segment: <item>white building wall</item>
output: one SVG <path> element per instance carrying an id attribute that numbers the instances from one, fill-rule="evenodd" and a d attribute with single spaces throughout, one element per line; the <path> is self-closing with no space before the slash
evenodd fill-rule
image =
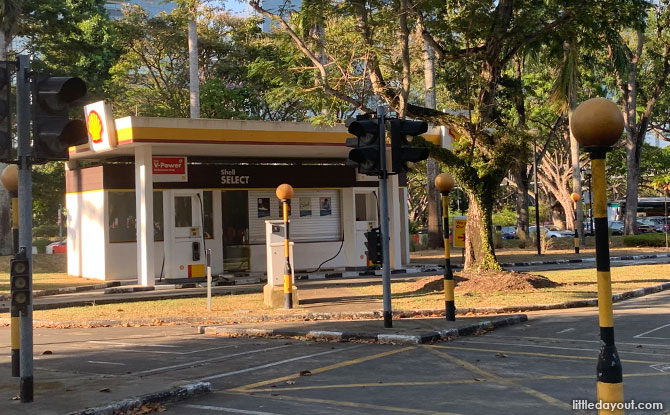
<path id="1" fill-rule="evenodd" d="M 78 193 L 66 193 L 67 221 L 67 262 L 69 275 L 96 279 L 105 280 L 106 251 L 105 246 L 106 241 L 105 228 L 105 194 L 103 190 Z"/>

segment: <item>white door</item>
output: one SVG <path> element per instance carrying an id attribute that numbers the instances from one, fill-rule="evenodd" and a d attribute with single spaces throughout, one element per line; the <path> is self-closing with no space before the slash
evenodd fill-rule
<path id="1" fill-rule="evenodd" d="M 165 247 L 166 261 L 166 278 L 172 278 L 205 277 L 205 255 L 203 233 L 203 216 L 202 191 L 192 190 L 173 190 L 166 192 L 164 202 L 169 208 L 164 220 L 167 222 Z"/>

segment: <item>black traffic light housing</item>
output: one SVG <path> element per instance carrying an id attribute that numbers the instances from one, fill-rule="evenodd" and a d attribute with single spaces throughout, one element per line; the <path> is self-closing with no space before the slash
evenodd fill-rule
<path id="1" fill-rule="evenodd" d="M 377 119 L 361 119 L 351 123 L 348 128 L 348 132 L 355 135 L 357 138 L 348 138 L 345 146 L 354 148 L 349 152 L 347 164 L 357 167 L 361 174 L 376 176 L 380 175 L 380 142 L 379 125 Z"/>
<path id="2" fill-rule="evenodd" d="M 374 264 L 382 264 L 382 245 L 381 232 L 380 228 L 371 228 L 369 231 L 365 232 L 365 236 L 366 240 L 365 244 L 367 248 L 366 254 L 370 262 Z"/>
<path id="3" fill-rule="evenodd" d="M 70 120 L 69 115 L 71 107 L 76 106 L 83 102 L 87 89 L 84 81 L 76 77 L 57 77 L 40 73 L 35 80 L 33 87 L 33 156 L 36 161 L 68 160 L 68 147 L 83 144 L 88 141 L 85 122 L 81 120 Z"/>
<path id="4" fill-rule="evenodd" d="M 24 314 L 26 313 L 31 302 L 30 283 L 30 263 L 27 257 L 25 247 L 22 247 L 10 262 L 10 280 L 11 302 L 11 307 Z"/>
<path id="5" fill-rule="evenodd" d="M 390 120 L 391 128 L 392 156 L 392 171 L 398 173 L 410 171 L 409 162 L 414 163 L 427 159 L 429 155 L 429 149 L 413 147 L 407 137 L 414 137 L 427 132 L 428 124 L 422 121 L 417 121 L 397 119 Z"/>
<path id="6" fill-rule="evenodd" d="M 0 161 L 4 162 L 12 160 L 12 145 L 11 122 L 11 84 L 10 67 L 11 63 L 4 61 L 6 62 L 0 62 Z"/>

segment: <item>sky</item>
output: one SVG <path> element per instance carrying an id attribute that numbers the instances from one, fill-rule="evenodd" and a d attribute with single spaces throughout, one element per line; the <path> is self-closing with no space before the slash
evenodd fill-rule
<path id="1" fill-rule="evenodd" d="M 235 14 L 239 14 L 244 15 L 248 13 L 247 6 L 248 8 L 248 3 L 243 0 L 225 0 L 220 2 L 224 4 L 225 8 L 229 10 Z"/>

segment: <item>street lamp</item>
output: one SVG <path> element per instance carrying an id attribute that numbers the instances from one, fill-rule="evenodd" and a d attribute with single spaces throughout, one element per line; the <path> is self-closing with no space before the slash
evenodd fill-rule
<path id="1" fill-rule="evenodd" d="M 577 203 L 580 199 L 580 195 L 577 193 L 572 192 L 570 196 L 571 200 L 573 200 L 574 214 L 574 221 L 575 225 L 574 234 L 574 245 L 575 253 L 578 254 L 580 250 L 579 237 L 577 225 Z"/>
<path id="2" fill-rule="evenodd" d="M 594 203 L 597 278 L 598 286 L 598 300 L 601 347 L 597 365 L 597 399 L 602 402 L 614 403 L 623 405 L 623 390 L 622 367 L 614 340 L 612 297 L 609 250 L 607 215 L 605 166 L 606 154 L 620 138 L 624 127 L 624 121 L 621 111 L 612 101 L 602 98 L 593 98 L 582 103 L 574 111 L 570 121 L 570 128 L 576 139 L 589 155 L 592 170 Z M 624 414 L 623 409 L 612 411 L 601 409 L 599 414 Z"/>
<path id="3" fill-rule="evenodd" d="M 294 190 L 292 186 L 288 184 L 280 184 L 276 190 L 276 196 L 281 200 L 282 204 L 283 219 L 285 232 L 284 244 L 285 262 L 283 281 L 284 303 L 284 308 L 289 309 L 293 309 L 292 286 L 292 273 L 290 261 L 289 234 L 288 207 L 288 202 L 294 194 Z"/>
<path id="4" fill-rule="evenodd" d="M 444 283 L 445 307 L 445 316 L 447 321 L 455 321 L 454 282 L 450 259 L 449 228 L 448 211 L 448 197 L 449 193 L 454 187 L 454 179 L 449 173 L 441 173 L 435 179 L 435 186 L 441 193 L 443 228 L 444 249 L 445 261 L 445 267 L 443 283 Z"/>

